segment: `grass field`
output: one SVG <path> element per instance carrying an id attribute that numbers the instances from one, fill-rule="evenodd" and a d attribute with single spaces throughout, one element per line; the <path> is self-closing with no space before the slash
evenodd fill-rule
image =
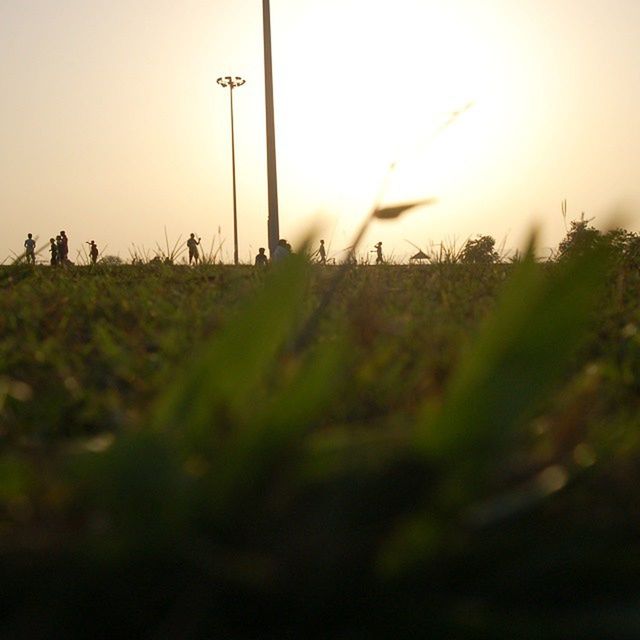
<path id="1" fill-rule="evenodd" d="M 435 264 L 427 266 L 361 266 L 349 270 L 323 315 L 313 315 L 338 268 L 309 265 L 300 255 L 265 273 L 248 267 L 146 265 L 64 269 L 8 267 L 0 271 L 0 566 L 3 578 L 1 637 L 296 638 L 635 638 L 640 636 L 640 461 L 640 310 L 640 270 L 630 257 L 595 245 L 545 265 L 528 258 L 513 264 Z"/>

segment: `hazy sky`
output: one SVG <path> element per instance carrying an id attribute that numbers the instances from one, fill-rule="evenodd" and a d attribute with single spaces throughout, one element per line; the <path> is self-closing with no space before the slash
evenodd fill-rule
<path id="1" fill-rule="evenodd" d="M 604 226 L 613 212 L 624 211 L 626 227 L 640 231 L 640 0 L 615 0 L 271 0 L 281 235 L 294 240 L 317 217 L 332 254 L 347 246 L 353 230 L 376 198 L 390 162 L 398 161 L 385 197 L 387 202 L 435 196 L 440 204 L 375 227 L 368 241 L 383 240 L 386 251 L 400 257 L 414 251 L 405 238 L 422 246 L 487 233 L 516 247 L 536 222 L 543 229 L 543 244 L 554 246 L 565 233 L 559 203 L 566 197 L 570 215 L 585 213 Z M 164 226 L 172 243 L 194 230 L 207 246 L 220 233 L 227 260 L 233 255 L 229 94 L 215 83 L 218 75 L 242 75 L 248 82 L 235 93 L 240 257 L 244 260 L 267 242 L 262 23 L 262 2 L 251 0 L 0 0 L 0 208 L 2 215 L 0 258 L 20 249 L 28 231 L 44 240 L 64 228 L 70 237 L 72 260 L 82 241 L 94 239 L 110 253 L 128 258 L 131 245 L 152 251 L 164 241 Z M 432 136 L 449 114 L 473 100 L 474 106 L 438 137 Z"/>

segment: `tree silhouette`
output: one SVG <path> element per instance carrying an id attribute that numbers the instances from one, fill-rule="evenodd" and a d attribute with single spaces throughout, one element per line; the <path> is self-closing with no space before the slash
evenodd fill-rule
<path id="1" fill-rule="evenodd" d="M 495 239 L 487 235 L 482 235 L 467 241 L 460 255 L 460 262 L 468 264 L 496 264 L 499 260 L 499 255 L 495 248 Z"/>

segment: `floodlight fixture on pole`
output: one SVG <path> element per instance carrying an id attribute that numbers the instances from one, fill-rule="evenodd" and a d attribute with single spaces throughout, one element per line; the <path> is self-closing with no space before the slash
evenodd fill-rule
<path id="1" fill-rule="evenodd" d="M 244 85 L 246 81 L 242 78 L 237 76 L 225 76 L 217 79 L 217 83 L 224 88 L 229 88 L 230 92 L 230 107 L 231 129 L 232 166 L 233 203 L 234 239 L 234 264 L 239 265 L 238 238 L 237 211 L 236 181 L 235 158 L 235 144 L 234 123 L 233 90 L 238 87 Z"/>

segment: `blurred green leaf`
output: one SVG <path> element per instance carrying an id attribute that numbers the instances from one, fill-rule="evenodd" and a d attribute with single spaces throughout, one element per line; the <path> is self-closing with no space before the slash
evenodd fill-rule
<path id="1" fill-rule="evenodd" d="M 312 427 L 320 426 L 336 393 L 344 381 L 340 373 L 345 351 L 343 341 L 338 341 L 332 345 L 326 345 L 302 359 L 296 359 L 289 364 L 290 371 L 285 374 L 278 388 L 273 391 L 249 424 L 229 435 L 224 446 L 224 454 L 216 461 L 215 474 L 215 491 L 218 499 L 223 503 L 236 500 L 242 489 L 256 487 L 261 479 L 290 453 L 292 444 L 299 443 Z"/>
<path id="2" fill-rule="evenodd" d="M 110 555 L 134 552 L 153 553 L 183 534 L 188 516 L 187 480 L 176 451 L 166 434 L 144 431 L 124 436 L 105 452 L 84 454 L 70 459 L 67 469 L 77 493 L 75 500 L 78 506 L 83 505 L 89 510 L 94 538 L 100 549 Z"/>
<path id="3" fill-rule="evenodd" d="M 303 309 L 309 266 L 301 255 L 289 257 L 285 264 L 276 265 L 257 294 L 213 339 L 176 379 L 174 385 L 159 402 L 154 419 L 155 426 L 178 428 L 190 441 L 189 446 L 212 442 L 216 425 L 231 424 L 235 427 L 244 423 L 251 413 L 259 384 L 265 381 L 274 364 L 274 360 L 289 339 Z"/>
<path id="4" fill-rule="evenodd" d="M 24 461 L 15 455 L 4 455 L 0 460 L 0 501 L 9 501 L 23 496 L 31 490 L 34 478 L 33 477 L 32 468 Z"/>
<path id="5" fill-rule="evenodd" d="M 566 370 L 572 356 L 585 337 L 585 330 L 598 299 L 606 268 L 606 257 L 602 252 L 594 251 L 576 258 L 562 268 L 552 268 L 548 274 L 545 266 L 536 263 L 531 248 L 526 258 L 516 269 L 492 313 L 449 383 L 441 408 L 425 407 L 418 432 L 418 445 L 427 455 L 449 461 L 456 470 L 466 469 L 474 472 L 495 465 L 494 455 L 499 454 L 517 424 L 543 400 Z"/>

